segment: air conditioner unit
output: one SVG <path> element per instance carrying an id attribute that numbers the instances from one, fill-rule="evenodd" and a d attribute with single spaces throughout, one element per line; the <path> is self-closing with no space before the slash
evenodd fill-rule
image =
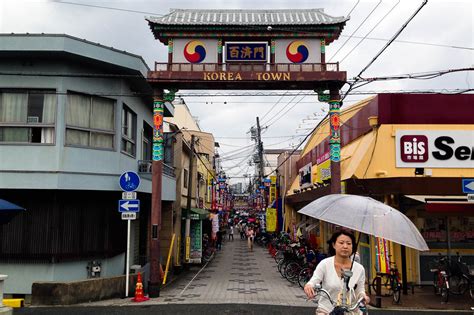
<path id="1" fill-rule="evenodd" d="M 27 119 L 27 123 L 38 123 L 39 121 L 39 117 L 35 116 L 28 116 Z"/>

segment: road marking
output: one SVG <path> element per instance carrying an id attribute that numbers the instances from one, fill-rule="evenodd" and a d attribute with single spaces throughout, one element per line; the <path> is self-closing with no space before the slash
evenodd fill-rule
<path id="1" fill-rule="evenodd" d="M 207 267 L 208 263 L 213 259 L 211 258 L 197 273 L 183 289 L 181 293 L 178 295 L 181 296 L 189 286 L 194 280 L 201 272 L 203 270 Z M 211 254 L 214 255 L 214 254 L 215 253 Z"/>

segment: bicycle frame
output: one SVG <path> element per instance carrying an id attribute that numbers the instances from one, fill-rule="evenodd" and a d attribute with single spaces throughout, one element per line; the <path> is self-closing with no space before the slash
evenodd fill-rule
<path id="1" fill-rule="evenodd" d="M 345 313 L 346 312 L 350 312 L 354 310 L 360 306 L 363 306 L 364 297 L 359 298 L 355 304 L 351 305 L 347 305 L 343 304 L 338 306 L 331 298 L 328 292 L 324 289 L 322 287 L 320 284 L 316 284 L 314 288 L 316 292 L 316 296 L 322 293 L 326 295 L 331 304 L 336 308 Z"/>

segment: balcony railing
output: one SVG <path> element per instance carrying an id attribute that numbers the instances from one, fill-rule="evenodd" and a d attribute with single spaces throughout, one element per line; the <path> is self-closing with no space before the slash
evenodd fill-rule
<path id="1" fill-rule="evenodd" d="M 138 163 L 138 171 L 139 173 L 150 174 L 152 173 L 152 161 L 150 160 L 139 160 Z M 167 164 L 163 163 L 163 174 L 167 175 L 171 177 L 175 178 L 175 168 Z"/>
<path id="2" fill-rule="evenodd" d="M 190 63 L 161 63 L 155 62 L 155 71 L 178 72 L 214 72 L 218 71 L 229 72 L 323 72 L 328 71 L 335 72 L 339 71 L 339 63 L 303 63 L 299 64 L 279 63 L 203 63 L 194 64 Z"/>

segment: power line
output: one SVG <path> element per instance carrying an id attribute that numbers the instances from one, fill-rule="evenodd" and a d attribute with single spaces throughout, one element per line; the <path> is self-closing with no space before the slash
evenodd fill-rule
<path id="1" fill-rule="evenodd" d="M 361 0 L 357 0 L 357 2 L 356 3 L 346 16 L 349 17 L 350 15 L 358 5 L 360 1 Z"/>
<path id="2" fill-rule="evenodd" d="M 438 47 L 447 48 L 457 49 L 466 50 L 474 50 L 474 48 L 472 47 L 459 46 L 443 44 L 439 44 L 431 43 L 417 41 L 397 40 L 392 41 L 395 43 L 413 44 L 416 45 L 422 45 Z M 390 40 L 385 38 L 366 37 L 369 40 L 382 41 L 386 42 Z M 351 36 L 354 38 L 363 39 L 364 37 L 365 36 Z M 349 35 L 342 35 L 341 33 L 340 37 L 349 37 Z"/>
<path id="3" fill-rule="evenodd" d="M 268 128 L 274 124 L 283 117 L 292 109 L 298 104 L 299 104 L 299 101 L 297 101 L 293 106 L 289 108 L 275 120 L 273 122 L 266 126 L 266 128 Z M 303 96 L 300 100 L 300 101 L 306 97 L 307 96 Z"/>
<path id="4" fill-rule="evenodd" d="M 54 2 L 60 4 L 65 4 L 97 8 L 128 12 L 134 13 L 149 14 L 157 16 L 164 16 L 167 14 L 153 13 L 155 12 L 140 11 L 125 9 L 110 7 L 94 5 L 90 5 L 78 3 L 62 1 L 58 0 L 51 0 Z M 474 50 L 474 47 L 469 47 L 450 45 L 430 43 L 415 41 L 396 40 L 395 42 L 400 43 L 412 44 L 419 45 L 424 45 L 440 47 L 447 48 L 469 50 Z M 273 28 L 273 30 L 278 30 L 288 32 L 295 34 L 301 34 L 310 35 L 312 34 L 317 35 L 317 33 L 298 30 L 290 30 L 282 28 Z M 389 39 L 379 38 L 373 38 L 367 37 L 368 40 L 386 41 Z M 255 26 L 245 25 L 240 26 L 242 27 L 246 27 L 250 29 L 261 30 L 261 28 L 256 28 Z M 349 35 L 345 35 L 341 34 L 340 37 L 350 37 Z M 358 36 L 351 36 L 354 38 L 362 38 L 364 37 Z M 350 14 L 356 6 L 348 13 Z M 194 18 L 192 21 L 196 21 Z"/>
<path id="5" fill-rule="evenodd" d="M 339 62 L 340 63 L 341 63 L 356 49 L 379 24 L 386 19 L 387 16 L 394 10 L 396 6 L 398 6 L 401 0 L 398 0 L 398 2 L 381 18 L 367 34 L 350 50 Z"/>
<path id="6" fill-rule="evenodd" d="M 164 14 L 162 14 L 151 12 L 141 11 L 126 9 L 112 7 L 95 5 L 79 3 L 57 0 L 52 0 L 53 3 L 63 4 L 80 6 L 97 8 L 110 10 L 127 12 L 134 13 L 146 14 L 150 14 L 158 16 L 164 16 Z"/>
<path id="7" fill-rule="evenodd" d="M 329 63 L 338 53 L 347 43 L 352 37 L 362 26 L 373 13 L 382 2 L 382 0 L 379 0 L 378 4 L 372 9 L 372 10 L 359 25 L 353 32 L 349 37 L 338 49 L 331 57 L 329 60 Z"/>
<path id="8" fill-rule="evenodd" d="M 296 94 L 290 101 L 289 100 L 285 106 L 284 104 L 284 106 L 280 111 L 280 112 L 275 113 L 274 115 L 265 122 L 262 121 L 262 125 L 265 124 L 267 124 L 273 119 L 281 113 L 281 110 L 282 111 L 292 103 L 290 102 L 294 102 L 292 101 L 300 94 Z"/>
<path id="9" fill-rule="evenodd" d="M 356 77 L 356 81 L 362 74 L 362 73 L 366 71 L 378 58 L 391 44 L 402 32 L 406 27 L 428 2 L 428 0 L 423 0 L 423 2 L 420 6 L 408 20 L 402 26 L 397 32 L 386 44 L 376 55 L 360 72 Z"/>

